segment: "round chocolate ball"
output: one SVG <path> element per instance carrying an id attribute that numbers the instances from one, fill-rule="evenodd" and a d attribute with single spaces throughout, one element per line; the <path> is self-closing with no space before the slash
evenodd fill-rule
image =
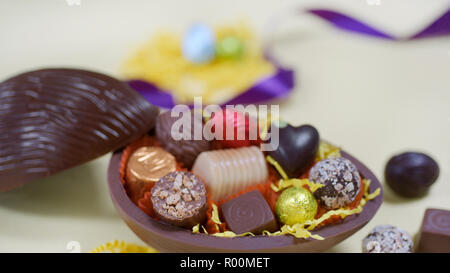
<path id="1" fill-rule="evenodd" d="M 175 156 L 178 161 L 181 161 L 186 168 L 191 168 L 197 157 L 200 153 L 211 149 L 211 143 L 202 137 L 199 139 L 195 139 L 195 133 L 196 127 L 200 128 L 202 133 L 203 127 L 202 119 L 201 115 L 196 115 L 193 110 L 182 114 L 185 115 L 190 116 L 190 120 L 191 124 L 188 123 L 186 128 L 183 127 L 179 128 L 178 127 L 172 128 L 176 122 L 178 122 L 181 117 L 171 117 L 171 111 L 164 112 L 157 117 L 155 126 L 156 134 L 158 140 L 164 148 L 168 152 Z"/>
<path id="2" fill-rule="evenodd" d="M 439 167 L 435 160 L 426 154 L 413 152 L 406 152 L 392 157 L 388 162 L 385 169 L 385 179 L 390 188 L 398 194 L 407 197 L 419 197 L 425 195 L 429 190 L 431 186 L 437 179 L 439 175 Z"/>
<path id="3" fill-rule="evenodd" d="M 314 182 L 325 185 L 313 193 L 322 206 L 328 209 L 336 209 L 348 205 L 354 201 L 360 190 L 361 180 L 359 173 L 355 165 L 347 159 L 343 158 L 329 158 L 318 162 L 310 169 L 309 179 Z"/>
<path id="4" fill-rule="evenodd" d="M 378 225 L 363 239 L 362 248 L 363 253 L 411 253 L 413 249 L 413 242 L 410 235 L 405 231 L 397 227 L 389 225 Z"/>
<path id="5" fill-rule="evenodd" d="M 283 224 L 292 225 L 299 223 L 301 224 L 309 220 L 313 220 L 317 213 L 317 203 L 314 197 L 311 192 L 304 188 L 300 187 L 290 187 L 282 192 L 277 201 L 275 210 L 278 217 Z"/>

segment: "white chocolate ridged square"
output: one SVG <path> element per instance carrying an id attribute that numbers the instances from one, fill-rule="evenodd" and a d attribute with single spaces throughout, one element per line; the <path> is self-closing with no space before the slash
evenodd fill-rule
<path id="1" fill-rule="evenodd" d="M 197 158 L 193 166 L 193 173 L 199 176 L 206 185 L 209 191 L 210 197 L 213 201 L 218 201 L 223 198 L 237 193 L 250 186 L 267 181 L 268 173 L 266 162 L 263 154 L 258 147 L 254 146 L 246 147 L 202 152 Z"/>

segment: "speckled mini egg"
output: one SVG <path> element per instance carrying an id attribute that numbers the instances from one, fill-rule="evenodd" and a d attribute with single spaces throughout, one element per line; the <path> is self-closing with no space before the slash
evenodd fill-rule
<path id="1" fill-rule="evenodd" d="M 363 253 L 409 253 L 413 251 L 413 242 L 410 235 L 405 231 L 397 227 L 389 225 L 378 225 L 363 239 L 362 248 Z"/>
<path id="2" fill-rule="evenodd" d="M 216 40 L 214 32 L 209 26 L 202 24 L 195 24 L 190 27 L 183 37 L 182 52 L 185 58 L 191 62 L 196 63 L 207 63 L 214 59 L 215 55 L 215 50 Z"/>
<path id="3" fill-rule="evenodd" d="M 234 36 L 228 36 L 218 41 L 216 50 L 217 54 L 218 57 L 224 59 L 238 59 L 243 55 L 244 49 L 244 42 L 240 39 Z"/>
<path id="4" fill-rule="evenodd" d="M 309 178 L 312 182 L 323 184 L 324 186 L 315 191 L 314 194 L 316 198 L 322 206 L 328 209 L 336 209 L 347 206 L 354 201 L 359 192 L 361 184 L 361 179 L 358 171 L 355 165 L 347 159 L 343 158 L 329 158 L 318 162 L 310 169 Z"/>

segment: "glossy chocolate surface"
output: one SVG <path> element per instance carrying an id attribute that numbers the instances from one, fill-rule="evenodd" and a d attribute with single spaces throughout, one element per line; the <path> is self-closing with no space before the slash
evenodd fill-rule
<path id="1" fill-rule="evenodd" d="M 439 253 L 450 253 L 450 210 L 434 209 L 427 209 L 424 216 L 421 228 L 419 235 L 418 252 Z"/>
<path id="2" fill-rule="evenodd" d="M 288 124 L 288 125 L 279 129 L 279 145 L 277 149 L 268 153 L 271 156 L 279 163 L 290 179 L 291 178 L 296 178 L 300 176 L 302 172 L 304 172 L 314 160 L 318 149 L 320 140 L 318 131 L 312 126 L 308 125 L 304 125 L 297 127 L 292 126 Z"/>
<path id="3" fill-rule="evenodd" d="M 229 238 L 224 238 L 201 234 L 193 234 L 190 230 L 162 223 L 153 219 L 132 203 L 125 191 L 119 176 L 119 169 L 122 152 L 118 151 L 112 156 L 108 170 L 108 184 L 113 201 L 119 214 L 136 235 L 149 245 L 163 252 L 322 252 L 337 244 L 357 231 L 370 221 L 377 211 L 383 201 L 383 190 L 375 199 L 368 202 L 360 214 L 349 216 L 338 224 L 327 225 L 312 232 L 321 236 L 326 240 L 298 239 L 290 235 L 276 236 L 269 237 L 260 235 Z M 382 187 L 373 173 L 365 166 L 347 153 L 342 151 L 342 155 L 354 163 L 364 178 L 371 179 L 370 192 Z"/>
<path id="4" fill-rule="evenodd" d="M 420 197 L 426 195 L 430 188 L 437 179 L 439 175 L 439 167 L 435 160 L 426 154 L 413 152 L 406 152 L 392 157 L 388 162 L 385 169 L 385 178 L 388 185 L 399 195 L 407 197 Z"/>
<path id="5" fill-rule="evenodd" d="M 239 234 L 247 232 L 251 232 L 254 234 L 259 234 L 266 230 L 270 232 L 275 232 L 278 228 L 276 220 L 272 211 L 269 205 L 261 193 L 257 190 L 254 190 L 247 193 L 243 194 L 224 203 L 221 207 L 222 214 L 227 225 L 234 233 Z"/>
<path id="6" fill-rule="evenodd" d="M 206 188 L 199 178 L 195 175 L 188 172 L 176 171 L 168 174 L 160 179 L 151 190 L 151 199 L 154 211 L 158 219 L 174 225 L 190 229 L 197 224 L 203 224 L 206 216 L 207 204 Z"/>
<path id="7" fill-rule="evenodd" d="M 99 73 L 75 69 L 44 69 L 21 74 L 6 80 L 0 84 L 0 192 L 19 187 L 33 180 L 44 177 L 86 162 L 119 148 L 148 132 L 154 125 L 159 110 L 151 105 L 136 92 L 121 81 Z"/>
<path id="8" fill-rule="evenodd" d="M 210 150 L 211 146 L 210 142 L 203 138 L 196 140 L 195 139 L 194 131 L 196 127 L 203 129 L 202 116 L 195 115 L 193 111 L 183 114 L 191 116 L 191 123 L 190 128 L 184 128 L 180 131 L 172 130 L 172 126 L 182 117 L 171 117 L 171 111 L 167 111 L 167 112 L 160 114 L 157 118 L 155 127 L 158 140 L 164 148 L 182 162 L 186 168 L 191 168 L 195 160 L 200 153 L 205 151 Z M 174 138 L 179 139 L 180 140 L 175 140 Z"/>

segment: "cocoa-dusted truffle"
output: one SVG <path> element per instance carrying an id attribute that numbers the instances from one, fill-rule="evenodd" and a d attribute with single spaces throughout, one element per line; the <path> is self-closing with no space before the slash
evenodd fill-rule
<path id="1" fill-rule="evenodd" d="M 206 215 L 207 205 L 206 190 L 204 185 L 197 176 L 191 173 L 178 171 L 176 172 L 172 172 L 161 178 L 152 189 L 151 194 L 151 199 L 156 216 L 161 220 L 177 226 L 191 228 L 197 224 L 203 222 Z"/>
<path id="2" fill-rule="evenodd" d="M 357 169 L 348 159 L 342 158 L 328 158 L 330 159 L 325 159 L 315 164 L 310 171 L 309 178 L 312 182 L 323 184 L 324 186 L 315 191 L 314 195 L 321 205 L 329 209 L 335 209 L 343 207 L 354 201 L 359 192 L 361 183 L 361 179 Z"/>
<path id="3" fill-rule="evenodd" d="M 362 251 L 365 253 L 408 253 L 412 252 L 413 248 L 413 242 L 410 235 L 405 231 L 397 227 L 389 225 L 379 225 L 374 228 L 363 240 Z"/>
<path id="4" fill-rule="evenodd" d="M 161 114 L 157 117 L 156 124 L 156 135 L 158 140 L 166 150 L 172 154 L 188 168 L 192 167 L 195 160 L 200 153 L 204 151 L 210 150 L 210 142 L 204 139 L 201 134 L 201 139 L 197 140 L 194 139 L 194 128 L 201 128 L 199 132 L 203 132 L 203 124 L 201 115 L 195 115 L 193 110 L 188 113 L 184 113 L 184 115 L 190 116 L 190 127 L 188 124 L 187 128 L 180 127 L 180 130 L 172 130 L 172 127 L 176 121 L 183 117 L 172 117 L 170 111 Z"/>

